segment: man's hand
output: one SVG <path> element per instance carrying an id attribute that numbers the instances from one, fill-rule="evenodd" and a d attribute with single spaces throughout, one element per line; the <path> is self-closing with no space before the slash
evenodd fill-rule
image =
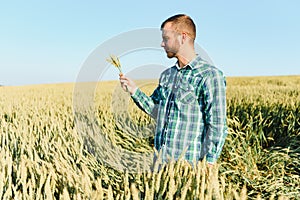
<path id="1" fill-rule="evenodd" d="M 119 78 L 121 85 L 121 86 L 123 89 L 125 91 L 130 93 L 130 95 L 134 94 L 137 88 L 136 84 L 130 79 L 122 74 L 120 74 L 120 78 Z"/>
<path id="2" fill-rule="evenodd" d="M 207 163 L 207 165 L 209 168 L 213 168 L 214 164 L 210 163 Z"/>
<path id="3" fill-rule="evenodd" d="M 210 163 L 207 162 L 206 165 L 206 174 L 207 172 L 210 176 L 212 173 L 212 169 L 213 171 L 214 164 Z"/>

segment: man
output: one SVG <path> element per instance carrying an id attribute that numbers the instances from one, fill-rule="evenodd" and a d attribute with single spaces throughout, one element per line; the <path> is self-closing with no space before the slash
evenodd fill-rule
<path id="1" fill-rule="evenodd" d="M 146 96 L 135 84 L 132 80 L 123 75 L 120 78 L 121 85 L 124 90 L 128 91 L 136 104 L 143 110 L 156 119 L 157 124 L 154 142 L 155 147 L 158 151 L 162 151 L 162 160 L 166 162 L 168 158 L 177 159 L 183 154 L 183 158 L 191 163 L 201 160 L 206 156 L 207 161 L 211 166 L 216 162 L 221 153 L 227 133 L 226 116 L 226 88 L 225 79 L 222 72 L 202 59 L 195 53 L 194 44 L 196 33 L 196 28 L 192 19 L 188 15 L 180 14 L 171 17 L 164 21 L 161 26 L 162 36 L 162 41 L 161 45 L 166 52 L 168 58 L 177 58 L 176 64 L 172 67 L 167 69 L 161 74 L 158 86 L 150 97 Z"/>

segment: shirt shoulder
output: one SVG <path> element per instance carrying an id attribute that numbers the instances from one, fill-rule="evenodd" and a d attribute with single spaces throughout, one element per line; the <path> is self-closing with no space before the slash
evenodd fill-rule
<path id="1" fill-rule="evenodd" d="M 218 68 L 217 67 L 206 62 L 202 62 L 200 63 L 194 67 L 193 74 L 195 76 L 199 76 L 203 78 L 210 77 L 224 77 L 224 73 Z"/>

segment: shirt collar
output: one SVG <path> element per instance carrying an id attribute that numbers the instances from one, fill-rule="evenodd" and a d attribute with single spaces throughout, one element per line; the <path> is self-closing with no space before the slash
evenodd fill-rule
<path id="1" fill-rule="evenodd" d="M 207 64 L 207 62 L 200 57 L 201 56 L 197 54 L 197 57 L 191 61 L 185 66 L 182 68 L 183 69 L 187 67 L 190 67 L 191 69 L 195 69 L 200 67 L 204 65 L 202 64 Z M 179 67 L 178 60 L 175 65 L 178 70 L 182 69 L 181 68 Z"/>
<path id="2" fill-rule="evenodd" d="M 199 68 L 205 64 L 207 64 L 207 62 L 200 57 L 201 56 L 197 54 L 197 57 L 193 60 L 189 62 L 191 63 L 187 64 L 193 69 Z"/>

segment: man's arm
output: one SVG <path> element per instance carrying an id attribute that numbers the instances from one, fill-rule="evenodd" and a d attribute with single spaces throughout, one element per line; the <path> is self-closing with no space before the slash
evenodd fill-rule
<path id="1" fill-rule="evenodd" d="M 225 78 L 222 73 L 223 72 L 217 71 L 213 71 L 211 76 L 209 76 L 205 82 L 204 99 L 205 97 L 205 117 L 206 131 L 207 129 L 206 136 L 206 142 L 208 153 L 207 151 L 206 159 L 209 164 L 214 164 L 217 160 L 220 155 L 227 135 L 226 112 L 226 87 Z"/>
<path id="2" fill-rule="evenodd" d="M 157 114 L 157 110 L 159 101 L 159 87 L 156 89 L 150 97 L 148 96 L 139 89 L 131 79 L 122 75 L 121 77 L 120 75 L 120 80 L 122 88 L 129 93 L 134 101 L 138 107 L 148 114 L 152 116 L 154 118 L 156 118 Z"/>

